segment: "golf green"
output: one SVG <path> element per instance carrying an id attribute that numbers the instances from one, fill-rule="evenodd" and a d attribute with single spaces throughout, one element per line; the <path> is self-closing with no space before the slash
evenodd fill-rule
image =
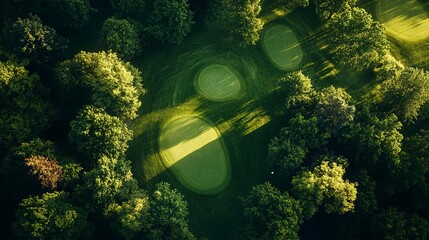
<path id="1" fill-rule="evenodd" d="M 277 24 L 269 27 L 264 31 L 262 39 L 262 43 L 265 51 L 268 56 L 273 64 L 277 67 L 282 70 L 288 71 L 293 70 L 299 66 L 301 62 L 303 57 L 303 53 L 297 38 L 292 30 L 288 27 L 284 25 Z"/>
<path id="2" fill-rule="evenodd" d="M 418 41 L 426 39 L 429 35 L 429 20 L 427 12 L 421 3 L 417 0 L 379 0 L 377 7 L 377 14 L 380 22 L 384 24 L 387 33 L 407 41 Z"/>
<path id="3" fill-rule="evenodd" d="M 202 69 L 198 74 L 195 86 L 196 89 L 199 94 L 211 100 L 216 101 L 223 101 L 230 100 L 238 96 L 241 88 L 241 82 L 237 74 L 236 74 L 229 68 L 223 65 L 217 64 L 212 64 Z"/>
<path id="4" fill-rule="evenodd" d="M 184 115 L 169 120 L 162 128 L 159 140 L 161 156 L 165 167 L 170 169 L 180 182 L 183 185 L 194 192 L 202 194 L 213 194 L 221 191 L 228 186 L 231 177 L 231 173 L 228 153 L 220 133 L 216 127 L 209 121 L 198 116 Z"/>

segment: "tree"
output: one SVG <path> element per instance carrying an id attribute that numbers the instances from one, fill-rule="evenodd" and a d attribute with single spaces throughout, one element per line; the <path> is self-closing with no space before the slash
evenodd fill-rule
<path id="1" fill-rule="evenodd" d="M 132 194 L 128 200 L 120 204 L 116 203 L 110 205 L 106 211 L 108 215 L 111 219 L 111 224 L 113 228 L 117 231 L 126 239 L 133 239 L 136 235 L 139 232 L 148 225 L 149 217 L 149 197 L 145 191 L 141 190 L 137 190 Z"/>
<path id="2" fill-rule="evenodd" d="M 331 213 L 335 212 L 340 214 L 353 211 L 357 193 L 357 183 L 352 183 L 342 178 L 345 173 L 345 169 L 343 166 L 336 163 L 337 159 L 331 160 L 328 158 L 323 160 L 320 165 L 315 167 L 312 171 L 305 171 L 293 178 L 292 182 L 294 194 L 302 204 L 304 216 L 308 219 L 312 217 L 319 207 L 323 204 L 326 212 Z"/>
<path id="3" fill-rule="evenodd" d="M 46 193 L 39 197 L 37 196 L 24 199 L 19 205 L 20 208 L 16 211 L 16 216 L 17 220 L 14 224 L 13 227 L 17 236 L 21 238 L 30 239 L 78 239 L 83 236 L 85 229 L 87 225 L 85 212 L 71 204 L 67 193 L 62 191 L 58 192 Z"/>
<path id="4" fill-rule="evenodd" d="M 361 8 L 355 7 L 350 7 L 347 3 L 343 9 L 343 10 L 333 14 L 329 21 L 326 23 L 327 36 L 330 44 L 330 48 L 333 54 L 334 60 L 340 64 L 351 67 L 358 71 L 361 71 L 375 66 L 379 63 L 382 56 L 386 55 L 389 48 L 389 46 L 383 26 L 372 19 L 371 15 Z"/>
<path id="5" fill-rule="evenodd" d="M 261 5 L 260 0 L 238 0 L 236 4 L 237 4 L 237 12 L 236 18 L 234 21 L 236 26 L 234 27 L 233 32 L 237 35 L 241 45 L 243 46 L 254 45 L 256 44 L 260 37 L 260 33 L 263 28 L 263 22 L 258 16 L 261 10 Z"/>
<path id="6" fill-rule="evenodd" d="M 11 148 L 24 141 L 29 140 L 37 135 L 49 126 L 53 116 L 53 107 L 42 98 L 43 94 L 47 91 L 40 83 L 38 75 L 30 75 L 28 71 L 23 67 L 10 62 L 0 62 L 0 126 L 0 147 Z"/>
<path id="7" fill-rule="evenodd" d="M 127 120 L 134 119 L 137 115 L 137 111 L 141 104 L 139 97 L 143 92 L 141 74 L 138 69 L 120 60 L 115 53 L 107 52 L 89 53 L 82 51 L 75 56 L 72 60 L 67 60 L 59 64 L 56 70 L 56 76 L 64 85 L 72 90 L 72 87 L 79 89 L 79 94 L 84 96 L 85 93 L 82 88 L 90 92 L 93 105 L 98 108 L 104 108 L 108 114 L 118 117 L 122 120 Z M 89 100 L 82 104 L 88 104 Z"/>
<path id="8" fill-rule="evenodd" d="M 183 198 L 183 196 L 176 189 L 171 189 L 169 183 L 162 182 L 157 184 L 154 193 L 150 196 L 149 225 L 143 231 L 147 239 L 152 240 L 181 240 L 196 239 L 189 229 L 187 220 L 188 214 L 187 203 Z"/>
<path id="9" fill-rule="evenodd" d="M 403 64 L 392 56 L 393 55 L 387 54 L 382 57 L 379 65 L 374 68 L 374 71 L 376 76 L 376 80 L 380 82 L 383 82 L 389 80 L 395 80 L 400 76 L 402 72 L 405 68 Z"/>
<path id="10" fill-rule="evenodd" d="M 243 239 L 273 239 L 277 240 L 284 239 L 299 239 L 298 233 L 300 226 L 302 223 L 302 208 L 298 201 L 289 196 L 287 192 L 282 193 L 268 182 L 260 185 L 254 186 L 248 195 L 242 199 L 244 207 L 244 216 L 248 219 L 248 223 L 245 229 Z"/>
<path id="11" fill-rule="evenodd" d="M 123 158 L 128 147 L 127 142 L 132 139 L 132 132 L 119 118 L 109 115 L 102 109 L 91 106 L 87 106 L 80 111 L 75 119 L 70 124 L 71 128 L 69 137 L 71 142 L 76 146 L 78 151 L 89 159 L 93 160 L 94 162 L 102 156 L 106 156 L 115 159 Z"/>
<path id="12" fill-rule="evenodd" d="M 165 42 L 173 44 L 180 44 L 184 39 L 191 31 L 191 28 L 194 23 L 193 18 L 194 13 L 190 10 L 190 6 L 188 0 L 155 0 L 153 4 L 153 11 L 149 18 L 150 23 L 149 30 L 153 37 L 161 42 Z"/>
<path id="13" fill-rule="evenodd" d="M 144 9 L 145 7 L 145 0 L 110 0 L 112 6 L 114 10 L 116 10 L 120 16 L 125 18 L 128 17 L 135 19 L 140 20 L 144 19 L 145 15 Z"/>
<path id="14" fill-rule="evenodd" d="M 282 134 L 281 135 L 272 139 L 268 147 L 268 160 L 272 171 L 278 171 L 282 174 L 291 175 L 299 170 L 308 152 L 308 149 L 295 143 L 293 143 L 293 139 L 287 138 L 289 137 Z"/>
<path id="15" fill-rule="evenodd" d="M 62 172 L 61 167 L 56 160 L 52 158 L 39 155 L 33 155 L 25 159 L 25 165 L 31 168 L 30 172 L 32 175 L 36 175 L 40 182 L 42 187 L 52 189 L 52 190 L 57 188 L 57 185 L 61 177 Z"/>
<path id="16" fill-rule="evenodd" d="M 429 230 L 429 225 L 428 221 L 423 218 L 419 217 L 418 215 L 400 211 L 392 207 L 386 209 L 381 211 L 377 214 L 373 216 L 371 227 L 374 239 L 383 239 L 387 240 L 404 239 L 418 239 L 423 240 L 427 239 L 428 234 Z"/>
<path id="17" fill-rule="evenodd" d="M 100 33 L 101 37 L 100 41 L 104 47 L 117 53 L 119 57 L 125 60 L 129 60 L 136 56 L 140 55 L 142 49 L 141 46 L 141 41 L 138 35 L 137 27 L 125 19 L 118 19 L 113 17 L 108 19 L 104 22 Z"/>
<path id="18" fill-rule="evenodd" d="M 282 135 L 288 136 L 294 143 L 300 145 L 298 146 L 303 146 L 309 149 L 317 149 L 327 144 L 330 137 L 331 137 L 330 133 L 319 128 L 318 124 L 319 120 L 315 117 L 305 117 L 299 114 L 293 118 L 289 120 L 289 126 L 282 129 Z"/>
<path id="19" fill-rule="evenodd" d="M 316 10 L 317 15 L 318 15 L 321 19 L 326 20 L 331 18 L 333 14 L 339 12 L 343 10 L 346 4 L 353 6 L 356 4 L 357 0 L 315 0 Z"/>
<path id="20" fill-rule="evenodd" d="M 5 46 L 15 54 L 22 57 L 28 58 L 32 61 L 40 63 L 45 63 L 52 57 L 58 57 L 66 47 L 67 42 L 63 37 L 59 36 L 53 28 L 42 24 L 41 20 L 38 16 L 30 14 L 28 18 L 18 18 L 14 23 L 4 26 L 3 33 Z"/>
<path id="21" fill-rule="evenodd" d="M 80 28 L 84 26 L 89 22 L 90 14 L 95 11 L 90 5 L 90 0 L 48 0 L 48 10 L 49 14 L 54 16 L 57 21 L 60 20 L 61 25 L 65 27 L 76 28 Z"/>
<path id="22" fill-rule="evenodd" d="M 315 91 L 311 83 L 311 79 L 306 76 L 301 71 L 297 71 L 288 74 L 283 78 L 280 79 L 277 84 L 278 86 L 278 90 L 282 97 L 286 97 L 286 105 L 289 109 L 289 107 L 298 107 L 302 105 L 307 105 L 311 103 L 315 94 Z"/>
<path id="23" fill-rule="evenodd" d="M 386 81 L 383 86 L 384 98 L 384 106 L 398 116 L 402 120 L 409 122 L 415 120 L 419 115 L 420 109 L 425 103 L 429 102 L 429 72 L 418 68 L 406 67 L 401 73 L 398 79 L 393 79 L 390 81 Z"/>
<path id="24" fill-rule="evenodd" d="M 343 89 L 336 88 L 332 86 L 324 89 L 318 93 L 316 106 L 315 113 L 321 125 L 322 126 L 328 129 L 329 132 L 336 133 L 342 128 L 352 122 L 354 118 L 355 107 L 351 105 L 352 97 Z"/>

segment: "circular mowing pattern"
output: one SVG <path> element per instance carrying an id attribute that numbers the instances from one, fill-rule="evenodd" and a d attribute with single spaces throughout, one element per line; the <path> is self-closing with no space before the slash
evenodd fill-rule
<path id="1" fill-rule="evenodd" d="M 300 64 L 303 58 L 303 53 L 297 38 L 292 30 L 287 26 L 277 24 L 279 25 L 274 25 L 265 30 L 263 35 L 262 42 L 265 51 L 272 63 L 278 68 L 282 70 L 289 71 L 297 68 Z"/>
<path id="2" fill-rule="evenodd" d="M 197 92 L 201 95 L 211 100 L 216 101 L 226 101 L 235 98 L 239 95 L 241 88 L 241 82 L 238 76 L 232 70 L 227 67 L 223 65 L 217 64 L 213 64 L 206 67 L 200 71 L 197 78 L 196 87 Z"/>
<path id="3" fill-rule="evenodd" d="M 404 40 L 413 42 L 423 40 L 429 37 L 429 19 L 426 11 L 420 1 L 414 0 L 379 0 L 377 7 L 377 14 L 380 21 L 386 27 L 386 32 L 399 38 Z"/>
<path id="4" fill-rule="evenodd" d="M 200 117 L 184 115 L 179 117 L 174 118 L 167 122 L 162 128 L 159 141 L 162 159 L 165 167 L 170 169 L 182 185 L 191 190 L 197 193 L 204 194 L 212 194 L 220 192 L 230 184 L 231 173 L 228 153 L 220 133 L 216 127 L 209 121 Z"/>

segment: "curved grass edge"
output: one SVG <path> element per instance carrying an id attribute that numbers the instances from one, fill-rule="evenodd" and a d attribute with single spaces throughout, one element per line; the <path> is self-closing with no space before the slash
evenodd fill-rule
<path id="1" fill-rule="evenodd" d="M 403 41 L 416 44 L 424 42 L 428 40 L 429 38 L 429 32 L 426 37 L 415 38 L 404 35 L 397 31 L 390 29 L 392 28 L 386 27 L 386 24 L 382 21 L 385 21 L 384 16 L 383 18 L 384 11 L 382 11 L 382 1 L 384 0 L 378 0 L 375 5 L 377 5 L 375 7 L 376 19 L 382 24 L 387 35 L 393 38 Z M 429 17 L 429 15 L 427 7 L 418 1 L 416 1 L 425 12 L 426 12 L 426 16 Z"/>
<path id="2" fill-rule="evenodd" d="M 197 194 L 206 195 L 212 195 L 217 194 L 223 191 L 229 187 L 232 179 L 232 172 L 229 154 L 226 144 L 222 136 L 221 131 L 217 128 L 215 124 L 206 118 L 202 116 L 193 114 L 186 114 L 182 115 L 179 115 L 162 122 L 160 125 L 159 137 L 158 138 L 159 153 L 162 164 L 167 171 L 171 171 L 181 185 L 182 185 L 189 190 Z M 161 150 L 161 145 L 162 137 L 164 136 L 163 131 L 164 127 L 172 121 L 176 120 L 184 117 L 197 118 L 204 122 L 214 129 L 218 136 L 219 136 L 217 140 L 219 140 L 221 145 L 224 152 L 226 164 L 226 175 L 225 179 L 222 184 L 221 184 L 212 190 L 202 190 L 189 183 L 185 179 L 175 167 L 174 169 L 174 163 L 172 166 L 168 166 L 164 160 L 169 158 Z"/>
<path id="3" fill-rule="evenodd" d="M 297 30 L 292 26 L 288 23 L 281 21 L 275 21 L 266 25 L 263 30 L 261 36 L 261 43 L 262 49 L 266 56 L 269 61 L 270 62 L 277 68 L 282 71 L 286 71 L 287 72 L 296 70 L 300 68 L 301 68 L 305 61 L 306 55 L 304 50 L 300 43 L 300 38 Z M 298 44 L 300 44 L 300 48 L 302 53 L 300 62 L 295 67 L 291 68 L 286 68 L 279 65 L 273 60 L 266 47 L 264 39 L 267 31 L 269 28 L 273 27 L 278 25 L 284 26 L 290 29 L 293 33 L 296 39 Z"/>
<path id="4" fill-rule="evenodd" d="M 240 73 L 236 70 L 225 65 L 225 64 L 215 62 L 213 63 L 204 64 L 197 72 L 193 80 L 193 84 L 194 88 L 199 95 L 212 101 L 217 102 L 235 101 L 241 99 L 245 94 L 245 86 L 246 88 L 245 82 Z M 203 90 L 200 88 L 199 83 L 199 79 L 201 72 L 211 65 L 220 65 L 226 68 L 233 73 L 239 82 L 240 85 L 240 89 L 236 95 L 231 97 L 218 99 L 220 98 L 214 98 L 204 94 Z"/>

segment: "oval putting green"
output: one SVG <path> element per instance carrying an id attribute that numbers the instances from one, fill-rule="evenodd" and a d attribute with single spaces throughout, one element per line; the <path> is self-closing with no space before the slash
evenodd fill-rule
<path id="1" fill-rule="evenodd" d="M 262 43 L 265 51 L 272 63 L 277 67 L 282 70 L 288 71 L 297 68 L 300 64 L 303 58 L 303 53 L 297 38 L 292 30 L 288 27 L 284 25 L 277 24 L 272 26 L 265 30 L 262 39 Z"/>
<path id="2" fill-rule="evenodd" d="M 390 34 L 407 41 L 418 41 L 423 40 L 429 37 L 429 20 L 427 12 L 420 1 L 416 0 L 379 0 L 377 7 L 377 14 L 380 22 L 384 24 L 386 31 Z"/>
<path id="3" fill-rule="evenodd" d="M 206 67 L 199 72 L 196 81 L 195 87 L 198 93 L 203 96 L 211 100 L 218 101 L 223 101 L 230 100 L 238 96 L 241 89 L 241 82 L 237 74 L 235 73 L 229 68 L 223 65 L 217 64 L 213 64 Z"/>
<path id="4" fill-rule="evenodd" d="M 213 194 L 221 191 L 228 186 L 231 177 L 231 173 L 228 153 L 220 133 L 216 127 L 209 121 L 200 117 L 187 115 L 170 119 L 162 128 L 159 140 L 161 156 L 165 167 L 170 169 L 182 185 L 197 193 L 204 194 Z"/>

